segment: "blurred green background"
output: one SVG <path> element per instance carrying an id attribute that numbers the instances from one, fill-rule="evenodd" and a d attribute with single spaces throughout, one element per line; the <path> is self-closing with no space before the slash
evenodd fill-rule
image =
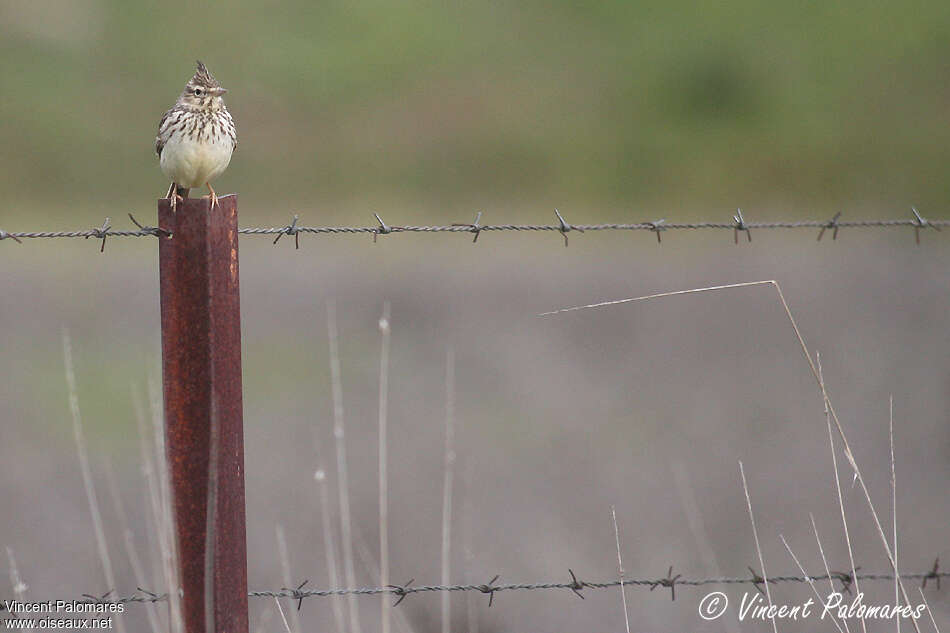
<path id="1" fill-rule="evenodd" d="M 308 222 L 367 222 L 370 210 L 398 209 L 400 218 L 461 219 L 482 208 L 493 218 L 548 216 L 552 207 L 570 208 L 573 219 L 726 216 L 739 205 L 752 217 L 829 216 L 837 210 L 904 216 L 913 203 L 930 217 L 942 217 L 948 193 L 947 165 L 950 160 L 950 3 L 935 1 L 765 3 L 739 0 L 726 3 L 663 2 L 235 2 L 229 3 L 3 0 L 0 4 L 0 193 L 6 230 L 97 222 L 116 203 L 145 211 L 167 186 L 157 166 L 152 140 L 161 113 L 172 104 L 200 57 L 230 91 L 227 102 L 238 123 L 240 146 L 217 190 L 241 193 L 244 222 L 285 221 L 291 211 L 311 212 Z"/>

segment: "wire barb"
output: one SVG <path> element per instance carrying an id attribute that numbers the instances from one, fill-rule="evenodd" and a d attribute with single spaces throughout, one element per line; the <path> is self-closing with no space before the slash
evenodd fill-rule
<path id="1" fill-rule="evenodd" d="M 130 219 L 143 233 L 157 237 L 171 237 L 172 233 L 168 230 L 157 227 L 146 226 L 139 223 L 131 213 L 127 213 Z"/>
<path id="2" fill-rule="evenodd" d="M 661 232 L 665 230 L 668 227 L 663 226 L 665 222 L 665 219 L 661 219 L 654 221 L 645 223 L 649 226 L 649 230 L 655 231 L 658 244 L 662 243 L 661 242 Z"/>
<path id="3" fill-rule="evenodd" d="M 747 567 L 751 574 L 751 582 L 759 592 L 760 594 L 765 595 L 762 589 L 761 585 L 765 582 L 764 578 L 757 573 L 751 566 Z"/>
<path id="4" fill-rule="evenodd" d="M 111 227 L 110 222 L 110 218 L 106 217 L 103 225 L 99 228 L 94 228 L 89 235 L 87 235 L 85 239 L 90 237 L 94 237 L 101 240 L 100 254 L 104 252 L 106 239 L 109 234 L 109 230 Z"/>
<path id="5" fill-rule="evenodd" d="M 915 217 L 914 225 L 915 231 L 915 241 L 918 246 L 920 243 L 920 230 L 924 228 L 933 228 L 939 232 L 941 230 L 939 225 L 932 223 L 921 216 L 916 208 L 912 206 L 912 211 Z"/>
<path id="6" fill-rule="evenodd" d="M 295 238 L 295 248 L 299 251 L 299 231 L 297 228 L 297 223 L 299 218 L 299 214 L 294 214 L 292 222 L 283 229 L 283 231 L 278 234 L 273 243 L 275 246 L 284 235 L 293 235 Z"/>
<path id="7" fill-rule="evenodd" d="M 284 587 L 280 591 L 288 592 L 290 593 L 290 597 L 297 601 L 297 611 L 301 610 L 303 599 L 311 595 L 301 589 L 310 581 L 306 579 L 297 586 L 298 587 L 292 589 Z"/>
<path id="8" fill-rule="evenodd" d="M 582 599 L 586 597 L 579 592 L 584 589 L 586 585 L 583 581 L 579 581 L 572 569 L 569 568 L 569 572 L 572 579 L 572 581 L 569 587 L 573 593 Z"/>
<path id="9" fill-rule="evenodd" d="M 411 579 L 403 585 L 387 585 L 387 588 L 391 590 L 391 593 L 399 597 L 393 605 L 393 607 L 397 606 L 404 600 L 407 595 L 412 592 L 410 587 L 415 578 Z"/>
<path id="10" fill-rule="evenodd" d="M 104 603 L 109 596 L 113 594 L 114 590 L 110 590 L 98 597 L 87 593 L 81 594 L 81 597 L 87 598 L 88 601 L 95 603 Z"/>
<path id="11" fill-rule="evenodd" d="M 489 594 L 489 609 L 493 603 L 494 593 L 500 589 L 494 586 L 494 583 L 499 579 L 500 575 L 495 575 L 493 579 L 486 584 L 474 587 L 480 592 Z"/>
<path id="12" fill-rule="evenodd" d="M 394 228 L 399 228 L 397 227 L 391 227 L 386 224 L 377 213 L 374 213 L 379 225 L 373 232 L 374 237 L 373 238 L 374 243 L 376 243 L 378 235 L 386 235 L 392 233 Z"/>
<path id="13" fill-rule="evenodd" d="M 555 208 L 555 213 L 559 221 L 559 227 L 558 229 L 564 238 L 564 244 L 566 248 L 568 245 L 568 238 L 567 233 L 573 230 L 583 233 L 584 229 L 573 226 L 565 221 L 563 217 L 557 208 Z"/>
<path id="14" fill-rule="evenodd" d="M 469 227 L 470 232 L 474 233 L 475 236 L 472 243 L 476 243 L 481 232 L 482 228 L 479 224 L 480 220 L 482 216 L 482 211 L 478 211 L 475 218 L 474 222 L 470 224 L 460 223 L 454 223 L 450 226 L 457 227 Z"/>
<path id="15" fill-rule="evenodd" d="M 821 241 L 824 234 L 827 229 L 833 229 L 832 238 L 834 240 L 838 239 L 837 238 L 839 227 L 838 221 L 842 214 L 842 212 L 837 212 L 830 221 L 821 228 L 817 237 L 817 241 Z"/>
<path id="16" fill-rule="evenodd" d="M 667 587 L 671 589 L 671 600 L 675 602 L 675 586 L 678 579 L 682 576 L 681 574 L 673 575 L 673 568 L 672 564 L 669 568 L 667 576 L 664 578 L 656 580 L 650 587 L 651 592 L 659 586 Z"/>
<path id="17" fill-rule="evenodd" d="M 153 602 L 157 602 L 164 598 L 165 594 L 161 594 L 161 595 L 141 587 L 136 587 L 137 592 L 145 594 Z"/>
<path id="18" fill-rule="evenodd" d="M 857 572 L 862 567 L 858 566 L 854 568 L 854 573 L 833 571 L 832 570 L 831 575 L 837 578 L 842 583 L 842 593 L 846 593 L 851 594 L 851 588 L 854 583 Z M 860 578 L 860 574 L 856 576 Z"/>
<path id="19" fill-rule="evenodd" d="M 941 576 L 946 574 L 941 574 L 939 571 L 939 557 L 935 559 L 932 569 L 922 580 L 921 589 L 926 589 L 927 581 L 931 579 L 935 579 L 936 583 L 937 589 L 940 590 L 941 586 L 940 587 Z"/>
<path id="20" fill-rule="evenodd" d="M 738 235 L 740 231 L 745 231 L 749 242 L 751 242 L 751 234 L 750 227 L 745 222 L 741 212 L 741 208 L 737 208 L 737 214 L 733 216 L 734 222 L 734 243 L 738 245 Z"/>
<path id="21" fill-rule="evenodd" d="M 1 229 L 0 230 L 0 241 L 7 239 L 12 239 L 16 242 L 22 244 L 21 240 L 14 235 L 12 235 Z"/>

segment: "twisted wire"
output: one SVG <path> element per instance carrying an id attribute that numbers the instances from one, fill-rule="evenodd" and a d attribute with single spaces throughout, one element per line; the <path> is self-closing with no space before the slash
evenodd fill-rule
<path id="1" fill-rule="evenodd" d="M 568 232 L 609 231 L 643 231 L 660 232 L 682 230 L 731 230 L 737 232 L 784 229 L 820 229 L 822 235 L 826 229 L 838 230 L 848 228 L 914 228 L 918 235 L 921 229 L 931 228 L 938 231 L 943 227 L 950 226 L 950 220 L 927 220 L 915 213 L 915 217 L 899 219 L 864 219 L 844 221 L 835 218 L 831 220 L 811 220 L 760 222 L 745 222 L 739 215 L 731 222 L 668 222 L 661 220 L 648 222 L 620 223 L 569 224 L 558 214 L 559 224 L 477 224 L 456 223 L 445 225 L 422 225 L 388 226 L 380 218 L 378 226 L 296 226 L 296 218 L 292 224 L 280 227 L 246 227 L 238 229 L 241 235 L 295 235 L 302 233 L 334 235 L 359 234 L 386 235 L 401 233 L 472 233 L 477 237 L 482 232 L 533 232 L 542 231 L 563 233 L 566 239 Z M 171 235 L 167 230 L 143 226 L 131 218 L 140 227 L 136 230 L 121 230 L 109 228 L 108 221 L 100 228 L 82 230 L 40 231 L 0 231 L 0 241 L 11 239 L 18 242 L 24 239 L 92 238 L 104 240 L 110 237 L 161 237 Z"/>
<path id="2" fill-rule="evenodd" d="M 864 573 L 852 574 L 834 571 L 829 574 L 804 576 L 771 576 L 766 580 L 753 571 L 750 576 L 730 577 L 686 578 L 672 574 L 672 567 L 667 576 L 662 578 L 640 578 L 592 582 L 579 580 L 571 570 L 571 581 L 553 582 L 505 583 L 495 584 L 498 576 L 486 584 L 418 585 L 372 587 L 303 590 L 299 587 L 295 589 L 264 590 L 248 591 L 248 597 L 288 598 L 299 601 L 307 598 L 351 595 L 364 596 L 389 594 L 401 600 L 410 594 L 440 592 L 478 592 L 492 596 L 500 592 L 550 590 L 571 590 L 577 594 L 586 589 L 607 589 L 621 586 L 654 589 L 661 587 L 675 590 L 675 586 L 740 585 L 752 585 L 758 588 L 763 584 L 804 583 L 830 580 L 842 583 L 842 591 L 849 591 L 854 580 L 867 581 L 879 581 L 894 580 L 893 573 Z M 139 588 L 137 592 L 124 597 L 114 597 L 111 591 L 102 596 L 84 594 L 79 602 L 107 604 L 153 603 L 167 600 L 167 593 L 156 593 Z M 926 572 L 901 573 L 900 577 L 905 580 L 920 580 L 924 589 L 928 580 L 935 580 L 939 591 L 941 579 L 950 577 L 950 572 L 940 571 L 936 561 L 932 570 Z M 0 611 L 4 607 L 0 601 Z"/>

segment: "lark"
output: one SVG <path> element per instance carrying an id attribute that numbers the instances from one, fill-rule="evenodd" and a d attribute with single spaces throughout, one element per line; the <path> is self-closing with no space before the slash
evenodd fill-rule
<path id="1" fill-rule="evenodd" d="M 228 91 L 220 85 L 200 59 L 194 76 L 189 80 L 174 106 L 165 112 L 161 119 L 156 140 L 156 149 L 162 171 L 172 182 L 165 197 L 171 201 L 172 210 L 176 210 L 178 200 L 187 197 L 190 188 L 204 186 L 208 188 L 213 209 L 217 204 L 217 196 L 210 183 L 226 170 L 237 142 L 234 122 L 224 103 L 223 95 Z"/>

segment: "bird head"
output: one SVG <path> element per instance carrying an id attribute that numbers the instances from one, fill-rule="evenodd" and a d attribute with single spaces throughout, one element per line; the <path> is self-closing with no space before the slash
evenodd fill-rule
<path id="1" fill-rule="evenodd" d="M 203 63 L 199 59 L 196 72 L 186 85 L 179 99 L 181 103 L 196 109 L 209 110 L 215 110 L 223 107 L 222 95 L 228 92 L 218 82 Z"/>

